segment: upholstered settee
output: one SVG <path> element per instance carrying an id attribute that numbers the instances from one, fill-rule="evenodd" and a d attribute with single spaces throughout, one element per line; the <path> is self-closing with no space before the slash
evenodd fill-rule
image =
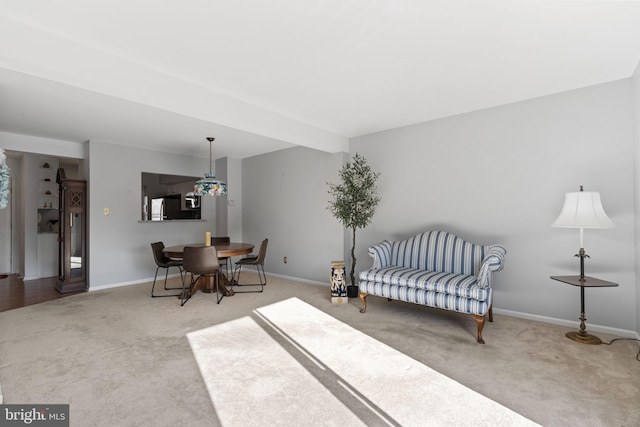
<path id="1" fill-rule="evenodd" d="M 493 322 L 492 305 L 492 272 L 502 270 L 506 251 L 502 245 L 481 245 L 468 242 L 453 234 L 443 231 L 428 231 L 401 241 L 385 241 L 370 247 L 368 251 L 373 260 L 372 268 L 359 272 L 359 294 L 362 305 L 361 313 L 366 312 L 366 296 L 372 295 L 444 309 L 471 315 L 477 321 L 477 342 L 483 344 L 482 332 L 486 317 Z"/>

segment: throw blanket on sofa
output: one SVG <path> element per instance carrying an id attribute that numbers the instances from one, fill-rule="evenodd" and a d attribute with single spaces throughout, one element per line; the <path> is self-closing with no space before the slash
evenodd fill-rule
<path id="1" fill-rule="evenodd" d="M 485 316 L 492 322 L 492 291 L 491 286 L 492 272 L 502 270 L 506 249 L 500 245 L 480 245 L 468 242 L 453 234 L 443 231 L 428 231 L 405 240 L 392 242 L 384 241 L 369 248 L 369 255 L 373 257 L 373 265 L 371 269 L 361 271 L 359 277 L 360 298 L 363 305 L 361 312 L 366 312 L 366 296 L 370 294 L 468 314 L 472 315 L 478 323 L 478 342 L 483 343 L 482 332 Z"/>

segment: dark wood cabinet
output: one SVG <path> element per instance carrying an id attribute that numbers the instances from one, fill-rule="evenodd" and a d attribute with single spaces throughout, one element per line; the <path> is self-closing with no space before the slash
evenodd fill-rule
<path id="1" fill-rule="evenodd" d="M 63 293 L 87 290 L 86 269 L 87 254 L 86 241 L 86 181 L 66 178 L 64 169 L 58 169 L 57 182 L 59 186 L 59 210 L 58 263 L 58 279 L 56 287 L 58 292 Z"/>

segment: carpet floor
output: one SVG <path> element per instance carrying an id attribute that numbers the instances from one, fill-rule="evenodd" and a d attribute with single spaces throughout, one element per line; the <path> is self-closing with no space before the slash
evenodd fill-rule
<path id="1" fill-rule="evenodd" d="M 434 380 L 454 383 L 486 406 L 480 425 L 500 425 L 504 418 L 492 409 L 504 407 L 506 416 L 526 423 L 530 421 L 547 426 L 640 426 L 640 364 L 635 358 L 639 344 L 623 340 L 610 346 L 586 346 L 564 338 L 568 328 L 499 315 L 484 327 L 485 346 L 475 342 L 475 321 L 469 317 L 369 296 L 367 313 L 359 314 L 359 300 L 340 305 L 330 303 L 329 288 L 271 277 L 264 293 L 234 295 L 215 305 L 215 295 L 198 293 L 182 308 L 176 298 L 150 298 L 150 283 L 92 292 L 0 313 L 0 380 L 5 404 L 69 404 L 71 426 L 174 425 L 207 426 L 267 423 L 253 397 L 273 401 L 273 411 L 288 411 L 292 425 L 459 425 L 458 418 L 429 418 L 423 413 L 411 418 L 411 408 L 423 404 L 422 410 L 449 403 L 451 391 L 428 393 L 420 379 L 433 375 Z M 288 347 L 296 345 L 313 356 L 331 372 L 319 375 L 305 356 L 293 356 Z M 299 330 L 310 319 L 327 315 L 330 326 L 302 336 Z M 360 384 L 355 393 L 367 409 L 343 403 L 353 399 L 354 390 L 327 384 L 336 377 L 348 385 Z M 386 371 L 402 378 L 398 384 L 370 381 Z M 211 330 L 234 338 L 232 347 L 219 336 L 201 340 Z M 261 375 L 241 367 L 248 361 L 265 368 Z M 306 314 L 289 305 L 292 300 L 309 309 Z M 347 336 L 334 341 L 333 330 L 347 331 Z M 417 375 L 407 378 L 403 369 L 410 365 Z M 598 334 L 605 342 L 614 337 Z"/>
<path id="2" fill-rule="evenodd" d="M 293 297 L 255 310 L 258 319 L 245 317 L 190 333 L 188 337 L 217 413 L 224 426 L 300 425 L 353 426 L 379 425 L 400 426 L 535 426 L 529 420 L 332 317 L 297 298 Z M 246 417 L 247 407 L 251 408 L 251 420 Z M 243 355 L 229 361 L 229 354 Z M 227 369 L 217 369 L 226 362 Z"/>

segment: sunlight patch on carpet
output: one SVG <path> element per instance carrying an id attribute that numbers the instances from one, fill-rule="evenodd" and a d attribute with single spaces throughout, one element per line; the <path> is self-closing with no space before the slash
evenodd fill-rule
<path id="1" fill-rule="evenodd" d="M 222 426 L 290 426 L 318 425 L 351 426 L 364 425 L 286 351 L 276 342 L 252 318 L 246 317 L 188 334 L 189 341 Z"/>
<path id="2" fill-rule="evenodd" d="M 338 383 L 367 405 L 382 424 L 397 424 L 405 426 L 453 425 L 468 426 L 532 426 L 536 424 L 513 411 L 441 374 L 296 298 L 292 298 L 257 309 L 255 313 L 302 351 L 335 374 Z M 220 421 L 224 426 L 247 425 L 364 425 L 354 414 L 254 320 L 248 317 L 187 334 Z"/>

